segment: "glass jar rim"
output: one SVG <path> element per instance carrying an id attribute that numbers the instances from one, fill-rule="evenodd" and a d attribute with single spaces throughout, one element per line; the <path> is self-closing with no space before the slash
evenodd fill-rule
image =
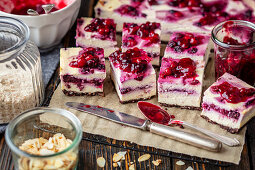
<path id="1" fill-rule="evenodd" d="M 255 41 L 251 43 L 242 45 L 233 45 L 227 44 L 219 40 L 216 36 L 217 32 L 221 30 L 223 25 L 227 22 L 231 22 L 230 21 L 234 22 L 234 24 L 245 26 L 253 29 L 255 33 L 255 24 L 251 22 L 242 20 L 228 20 L 223 22 L 222 22 L 217 25 L 212 29 L 211 34 L 211 38 L 214 43 L 222 47 L 223 48 L 231 48 L 233 50 L 242 50 L 246 49 L 255 48 Z"/>
<path id="2" fill-rule="evenodd" d="M 14 152 L 19 155 L 21 155 L 25 157 L 36 158 L 46 158 L 58 156 L 63 154 L 71 150 L 71 149 L 76 147 L 80 143 L 82 136 L 82 127 L 81 123 L 77 117 L 72 113 L 69 111 L 63 109 L 57 108 L 40 107 L 36 107 L 34 108 L 26 111 L 22 113 L 12 120 L 8 125 L 6 129 L 5 135 L 5 139 L 7 144 L 10 148 L 12 152 Z M 30 116 L 40 114 L 48 111 L 55 114 L 61 115 L 61 116 L 65 117 L 72 122 L 73 127 L 75 127 L 76 136 L 72 142 L 72 144 L 63 150 L 62 151 L 47 155 L 36 155 L 28 153 L 19 149 L 13 142 L 11 138 L 12 131 L 17 124 L 22 120 Z"/>
<path id="3" fill-rule="evenodd" d="M 18 43 L 13 46 L 2 51 L 0 51 L 0 55 L 1 54 L 13 51 L 14 50 L 18 49 L 24 45 L 28 40 L 30 35 L 30 31 L 28 26 L 22 21 L 19 19 L 14 18 L 5 16 L 0 16 L 0 23 L 3 23 L 11 25 L 17 27 L 19 31 L 23 34 L 24 34 L 24 35 L 19 43 Z"/>

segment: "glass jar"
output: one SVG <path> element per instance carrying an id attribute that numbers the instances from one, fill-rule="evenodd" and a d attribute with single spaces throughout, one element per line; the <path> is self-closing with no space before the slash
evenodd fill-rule
<path id="1" fill-rule="evenodd" d="M 214 43 L 215 59 L 215 73 L 216 79 L 222 75 L 226 72 L 236 76 L 251 85 L 255 87 L 255 43 L 254 39 L 255 35 L 255 24 L 247 21 L 237 20 L 229 20 L 231 21 L 226 21 L 219 24 L 212 30 L 212 39 Z"/>
<path id="2" fill-rule="evenodd" d="M 28 169 L 32 170 L 37 169 L 52 169 L 71 170 L 76 169 L 78 161 L 78 152 L 79 144 L 81 140 L 82 136 L 82 128 L 81 123 L 75 115 L 68 111 L 63 109 L 51 108 L 35 108 L 30 110 L 26 111 L 19 115 L 13 120 L 8 124 L 5 134 L 5 139 L 7 144 L 12 152 L 12 158 L 14 162 L 14 166 L 16 170 L 23 170 Z M 70 139 L 72 141 L 70 145 L 62 150 L 59 149 L 59 152 L 49 153 L 51 154 L 39 155 L 32 154 L 18 148 L 26 141 L 29 143 L 28 140 L 42 137 L 43 138 L 51 142 L 50 138 L 59 133 L 64 135 L 65 139 Z M 62 141 L 55 139 L 54 148 L 60 148 Z M 49 145 L 47 145 L 47 149 L 52 150 L 53 147 L 49 148 Z M 57 120 L 62 123 L 60 128 L 59 124 L 60 125 Z M 51 121 L 53 117 L 54 121 Z M 31 146 L 35 147 L 34 145 Z"/>
<path id="3" fill-rule="evenodd" d="M 40 56 L 38 49 L 34 43 L 29 40 L 29 28 L 21 21 L 13 18 L 0 16 L 0 123 L 6 123 L 13 119 L 17 115 L 25 110 L 38 106 L 42 103 L 44 95 L 44 91 L 42 79 L 42 74 Z"/>

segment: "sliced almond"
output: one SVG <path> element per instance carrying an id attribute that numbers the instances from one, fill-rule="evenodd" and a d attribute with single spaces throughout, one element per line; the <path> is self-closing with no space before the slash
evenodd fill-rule
<path id="1" fill-rule="evenodd" d="M 162 162 L 161 159 L 157 159 L 156 161 L 152 161 L 152 163 L 156 166 L 160 166 L 158 165 Z"/>
<path id="2" fill-rule="evenodd" d="M 135 170 L 134 164 L 133 164 L 129 166 L 129 170 Z"/>
<path id="3" fill-rule="evenodd" d="M 140 162 L 142 162 L 147 160 L 150 159 L 151 155 L 149 154 L 145 154 L 141 156 L 138 158 L 139 163 Z"/>
<path id="4" fill-rule="evenodd" d="M 120 151 L 122 152 L 118 152 L 117 154 L 122 156 L 122 159 L 120 160 L 125 160 L 125 156 L 127 152 L 128 151 Z"/>
<path id="5" fill-rule="evenodd" d="M 180 160 L 176 162 L 176 165 L 182 166 L 185 165 L 185 162 L 184 162 Z"/>
<path id="6" fill-rule="evenodd" d="M 104 158 L 103 157 L 99 157 L 98 159 L 97 157 L 97 165 L 102 168 L 104 167 L 106 162 Z"/>
<path id="7" fill-rule="evenodd" d="M 185 170 L 192 170 L 194 169 L 190 166 Z"/>
<path id="8" fill-rule="evenodd" d="M 113 162 L 119 162 L 123 157 L 123 156 L 115 153 L 113 156 Z"/>
<path id="9" fill-rule="evenodd" d="M 113 167 L 116 167 L 114 168 L 118 167 L 118 164 L 114 162 L 113 165 Z"/>

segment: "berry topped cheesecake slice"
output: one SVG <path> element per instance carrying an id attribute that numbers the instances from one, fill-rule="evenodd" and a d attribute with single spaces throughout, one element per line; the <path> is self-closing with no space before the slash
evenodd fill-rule
<path id="1" fill-rule="evenodd" d="M 117 31 L 120 32 L 122 31 L 122 27 L 124 22 L 131 23 L 144 23 L 147 21 L 154 21 L 150 14 L 149 16 L 147 11 L 146 13 L 146 7 L 144 6 L 146 2 L 145 0 L 141 0 L 137 1 L 133 0 L 99 0 L 96 6 L 95 7 L 95 13 L 96 17 L 105 18 L 110 18 L 114 19 L 115 22 L 117 22 Z"/>
<path id="2" fill-rule="evenodd" d="M 157 22 L 161 23 L 161 27 L 162 33 L 161 40 L 168 41 L 169 36 L 172 32 L 181 31 L 185 32 L 187 31 L 201 33 L 210 34 L 213 27 L 219 23 L 228 20 L 244 20 L 253 22 L 255 21 L 255 17 L 253 9 L 248 6 L 241 0 L 99 0 L 95 7 L 95 11 L 96 17 L 101 17 L 110 18 L 114 19 L 117 23 L 121 25 L 125 22 L 134 23 L 142 23 L 148 21 Z M 121 27 L 117 25 L 117 31 L 121 31 Z"/>
<path id="3" fill-rule="evenodd" d="M 117 47 L 116 34 L 116 25 L 112 19 L 89 18 L 88 18 L 81 18 L 77 20 L 76 37 L 76 46 L 83 47 L 95 47 L 103 48 L 104 50 L 104 56 L 107 57 L 112 53 L 118 49 Z"/>
<path id="4" fill-rule="evenodd" d="M 156 95 L 156 75 L 155 71 L 150 62 L 151 58 L 147 56 L 147 52 L 137 48 L 133 48 L 135 49 L 130 49 L 125 52 L 116 51 L 109 56 L 110 63 L 111 69 L 111 78 L 113 81 L 118 95 L 121 103 L 136 102 L 136 101 L 148 99 Z"/>
<path id="5" fill-rule="evenodd" d="M 207 63 L 210 50 L 209 51 L 208 45 L 210 38 L 211 37 L 203 34 L 183 32 L 174 32 L 171 36 L 168 44 L 165 50 L 165 52 L 164 57 L 168 58 L 169 57 L 177 59 L 184 58 L 191 58 L 192 60 L 199 61 Z"/>
<path id="6" fill-rule="evenodd" d="M 248 122 L 251 118 L 255 116 L 255 88 L 249 85 L 243 81 L 228 73 L 226 73 L 223 75 L 205 91 L 203 99 L 203 105 L 202 103 L 203 110 L 201 116 L 210 122 L 218 124 L 223 128 L 227 130 L 232 133 L 237 133 L 242 126 Z"/>
<path id="7" fill-rule="evenodd" d="M 89 47 L 84 49 L 80 48 L 62 48 L 60 51 L 60 69 L 61 87 L 64 93 L 69 96 L 78 95 L 76 96 L 85 95 L 94 95 L 98 94 L 103 96 L 103 83 L 106 77 L 104 51 L 102 48 L 95 48 Z"/>
<path id="8" fill-rule="evenodd" d="M 123 24 L 122 41 L 122 51 L 127 51 L 127 50 L 135 47 L 140 48 L 147 52 L 148 56 L 152 58 L 152 62 L 151 60 L 152 65 L 159 66 L 160 50 L 160 34 L 161 32 L 159 23 L 151 22 L 147 22 L 142 24 L 126 23 Z"/>
<path id="9" fill-rule="evenodd" d="M 201 109 L 200 105 L 201 101 L 202 86 L 203 82 L 204 66 L 203 62 L 194 61 L 190 58 L 182 58 L 178 59 L 168 58 L 162 58 L 161 66 L 158 81 L 158 101 L 161 105 L 169 107 L 174 106 L 191 109 L 196 109 L 200 110 Z"/>

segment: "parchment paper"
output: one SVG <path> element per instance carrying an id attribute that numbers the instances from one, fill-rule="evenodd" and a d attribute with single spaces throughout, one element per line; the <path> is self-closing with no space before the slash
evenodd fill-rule
<path id="1" fill-rule="evenodd" d="M 201 111 L 197 111 L 177 108 L 167 108 L 168 112 L 175 115 L 176 119 L 183 120 L 222 135 L 225 135 L 233 138 L 237 138 L 241 143 L 241 146 L 235 147 L 229 147 L 224 144 L 221 153 L 216 153 L 204 150 L 163 137 L 144 131 L 135 128 L 123 126 L 119 124 L 82 112 L 67 108 L 64 104 L 71 101 L 76 102 L 80 102 L 88 104 L 98 105 L 123 112 L 142 118 L 144 118 L 137 107 L 137 103 L 125 104 L 120 104 L 117 94 L 111 81 L 109 75 L 109 61 L 106 62 L 107 74 L 107 78 L 104 85 L 105 97 L 97 96 L 76 96 L 72 97 L 66 96 L 62 93 L 60 86 L 56 90 L 51 100 L 50 107 L 56 107 L 63 108 L 68 110 L 75 114 L 79 118 L 82 123 L 84 132 L 101 135 L 118 140 L 123 140 L 133 142 L 140 145 L 153 147 L 180 153 L 188 154 L 188 155 L 217 160 L 238 164 L 239 162 L 244 143 L 246 128 L 245 126 L 238 134 L 231 134 L 225 130 L 221 129 L 219 126 L 209 123 L 204 119 L 200 117 Z M 204 84 L 204 90 L 214 82 L 214 62 L 211 58 L 206 68 Z M 61 126 L 61 121 L 53 117 L 49 117 L 45 120 Z M 157 97 L 147 101 L 158 105 Z"/>

